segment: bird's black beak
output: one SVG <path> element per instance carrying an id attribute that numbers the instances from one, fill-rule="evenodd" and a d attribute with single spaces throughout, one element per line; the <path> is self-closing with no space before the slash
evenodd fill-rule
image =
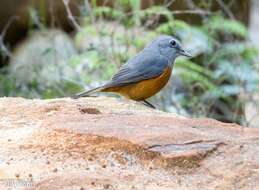
<path id="1" fill-rule="evenodd" d="M 180 49 L 180 55 L 188 57 L 192 57 L 192 55 L 185 50 L 184 49 Z"/>

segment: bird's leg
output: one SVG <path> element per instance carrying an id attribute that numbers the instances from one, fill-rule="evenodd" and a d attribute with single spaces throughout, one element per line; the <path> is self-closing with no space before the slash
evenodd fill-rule
<path id="1" fill-rule="evenodd" d="M 149 107 L 155 109 L 157 108 L 146 100 L 143 100 L 144 104 Z"/>

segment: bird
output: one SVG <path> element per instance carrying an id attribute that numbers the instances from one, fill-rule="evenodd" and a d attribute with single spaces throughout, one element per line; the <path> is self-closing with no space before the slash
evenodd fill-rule
<path id="1" fill-rule="evenodd" d="M 119 68 L 118 72 L 114 75 L 110 81 L 103 85 L 93 89 L 75 95 L 72 97 L 76 99 L 81 97 L 85 97 L 98 92 L 107 92 L 116 93 L 129 99 L 142 102 L 152 108 L 156 108 L 146 100 L 151 97 L 160 91 L 167 83 L 171 75 L 174 64 L 176 58 L 180 56 L 192 57 L 192 55 L 185 50 L 182 46 L 179 40 L 173 36 L 167 35 L 160 35 L 152 41 L 141 51 L 136 55 L 130 59 L 124 64 Z"/>

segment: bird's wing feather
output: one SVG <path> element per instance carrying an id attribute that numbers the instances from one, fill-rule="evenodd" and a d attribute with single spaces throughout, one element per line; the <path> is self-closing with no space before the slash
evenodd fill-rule
<path id="1" fill-rule="evenodd" d="M 162 74 L 169 64 L 167 59 L 161 56 L 156 56 L 156 53 L 152 54 L 151 52 L 142 52 L 135 57 L 130 60 L 120 68 L 120 70 L 115 74 L 110 82 L 105 85 L 105 87 L 112 87 L 121 86 L 153 78 L 157 77 Z"/>

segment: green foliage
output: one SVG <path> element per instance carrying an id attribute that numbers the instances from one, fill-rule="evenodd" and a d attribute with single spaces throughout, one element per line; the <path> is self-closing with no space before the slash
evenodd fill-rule
<path id="1" fill-rule="evenodd" d="M 101 7 L 96 7 L 98 8 L 94 9 L 94 13 L 95 15 L 101 17 L 99 16 L 106 17 L 111 19 L 115 19 L 120 17 L 124 17 L 124 15 L 122 11 L 110 8 L 111 7 L 105 7 L 99 6 Z"/>
<path id="2" fill-rule="evenodd" d="M 140 17 L 144 20 L 148 19 L 153 16 L 156 15 L 163 16 L 169 20 L 171 20 L 173 18 L 171 13 L 168 9 L 163 6 L 152 6 L 152 7 L 139 11 L 139 13 L 138 13 Z"/>
<path id="3" fill-rule="evenodd" d="M 213 16 L 215 17 L 211 17 L 205 24 L 205 27 L 211 31 L 215 34 L 219 33 L 217 32 L 221 32 L 224 34 L 235 35 L 244 38 L 246 38 L 248 34 L 248 32 L 245 26 L 241 23 L 237 21 L 224 18 L 220 16 Z"/>
<path id="4" fill-rule="evenodd" d="M 179 59 L 176 63 L 177 71 L 180 77 L 184 79 L 184 82 L 188 85 L 191 83 L 199 83 L 200 87 L 205 90 L 209 90 L 210 91 L 216 89 L 217 87 L 214 83 L 213 72 L 193 62 L 189 60 L 183 59 Z"/>
<path id="5" fill-rule="evenodd" d="M 187 86 L 195 86 L 195 88 L 188 89 L 187 94 L 194 94 L 198 96 L 191 100 L 193 104 L 185 104 L 184 106 L 186 110 L 191 110 L 192 114 L 203 115 L 208 116 L 227 121 L 242 122 L 242 107 L 244 100 L 240 98 L 241 94 L 254 92 L 258 83 L 258 72 L 254 64 L 254 61 L 258 55 L 258 49 L 247 43 L 245 39 L 248 33 L 246 28 L 240 23 L 236 21 L 225 19 L 219 16 L 211 17 L 204 25 L 203 25 L 194 29 L 200 32 L 195 33 L 207 36 L 203 39 L 207 39 L 207 50 L 206 48 L 199 52 L 198 56 L 191 60 L 195 62 L 200 64 L 198 65 L 205 71 L 196 70 L 185 66 L 194 64 L 179 63 L 179 66 L 184 74 L 180 76 Z M 179 35 L 176 28 L 175 30 L 171 30 L 171 34 L 178 35 L 185 42 L 185 35 Z M 184 25 L 183 30 L 192 30 L 193 27 Z M 205 105 L 202 114 L 200 111 L 199 105 Z M 199 38 L 193 31 L 193 34 L 192 38 Z M 187 97 L 183 96 L 183 100 Z"/>

